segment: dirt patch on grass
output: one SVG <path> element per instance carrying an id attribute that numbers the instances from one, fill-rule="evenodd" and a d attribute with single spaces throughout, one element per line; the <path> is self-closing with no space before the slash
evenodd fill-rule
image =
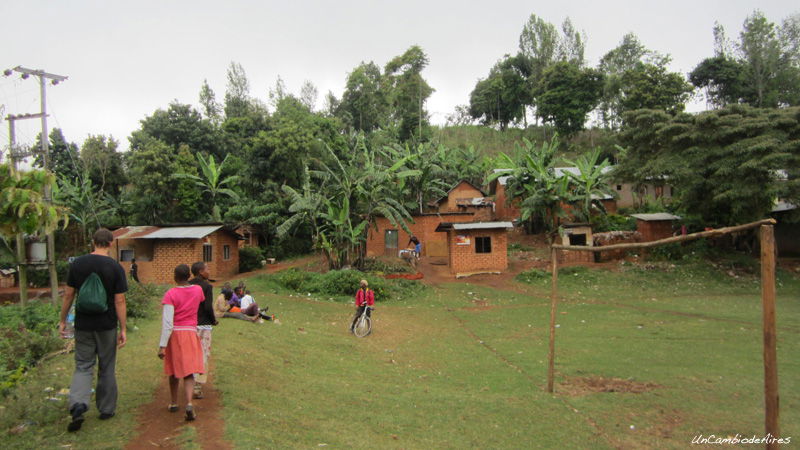
<path id="1" fill-rule="evenodd" d="M 572 397 L 585 395 L 593 393 L 631 393 L 638 394 L 651 391 L 664 386 L 656 384 L 615 378 L 596 377 L 569 377 L 563 382 L 559 384 L 558 392 Z"/>

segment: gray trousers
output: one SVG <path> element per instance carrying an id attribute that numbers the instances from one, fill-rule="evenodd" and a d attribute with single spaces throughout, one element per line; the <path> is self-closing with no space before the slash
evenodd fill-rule
<path id="1" fill-rule="evenodd" d="M 96 392 L 96 405 L 100 413 L 115 413 L 118 392 L 115 374 L 115 368 L 117 345 L 117 329 L 102 331 L 87 331 L 75 330 L 75 368 L 70 389 L 69 402 L 70 411 L 74 405 L 83 403 L 88 408 L 90 402 L 94 368 L 96 361 L 99 362 Z"/>

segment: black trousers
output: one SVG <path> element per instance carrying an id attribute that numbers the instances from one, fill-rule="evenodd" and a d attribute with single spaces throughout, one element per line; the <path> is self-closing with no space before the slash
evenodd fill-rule
<path id="1" fill-rule="evenodd" d="M 351 331 L 355 326 L 358 319 L 363 313 L 366 306 L 358 306 L 351 325 Z M 371 318 L 371 313 L 372 309 L 368 309 L 370 310 L 367 310 L 367 316 Z"/>

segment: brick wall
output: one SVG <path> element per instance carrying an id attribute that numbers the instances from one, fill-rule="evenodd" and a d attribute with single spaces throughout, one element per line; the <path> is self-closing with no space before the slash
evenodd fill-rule
<path id="1" fill-rule="evenodd" d="M 507 269 L 508 265 L 507 251 L 508 233 L 504 228 L 494 230 L 469 230 L 449 231 L 449 259 L 450 271 L 454 274 L 481 271 L 502 271 Z M 476 237 L 491 237 L 491 253 L 476 253 Z M 456 245 L 456 235 L 463 235 L 468 237 L 470 241 L 469 245 Z"/>
<path id="2" fill-rule="evenodd" d="M 428 256 L 426 243 L 435 242 L 447 243 L 447 233 L 434 231 L 441 222 L 469 222 L 473 221 L 473 214 L 438 214 L 436 215 L 414 216 L 414 223 L 406 223 L 411 232 L 419 238 L 422 244 L 422 255 Z M 367 256 L 371 257 L 383 255 L 385 251 L 385 230 L 398 230 L 398 249 L 406 248 L 409 241 L 410 235 L 404 231 L 401 227 L 392 225 L 388 219 L 380 217 L 377 220 L 377 230 L 374 228 L 370 228 L 367 242 Z M 391 256 L 397 256 L 396 252 Z"/>
<path id="3" fill-rule="evenodd" d="M 190 266 L 195 262 L 203 260 L 203 245 L 207 242 L 212 245 L 212 260 L 208 264 L 211 279 L 231 276 L 238 273 L 239 257 L 238 240 L 231 234 L 223 230 L 219 230 L 203 239 L 153 239 L 152 261 L 142 261 L 137 257 L 138 276 L 141 282 L 165 284 L 172 284 L 175 267 L 180 264 L 186 264 Z M 135 240 L 115 240 L 115 249 L 136 248 L 138 243 L 133 243 Z M 229 260 L 224 259 L 224 245 L 229 245 L 230 255 Z M 121 261 L 120 263 L 128 274 L 131 263 L 127 261 Z M 119 260 L 119 250 L 112 256 Z"/>
<path id="4" fill-rule="evenodd" d="M 643 242 L 648 242 L 670 237 L 673 235 L 672 225 L 672 221 L 665 220 L 663 221 L 644 221 L 637 218 L 637 230 L 641 235 Z"/>
<path id="5" fill-rule="evenodd" d="M 519 218 L 521 214 L 520 209 L 516 206 L 507 204 L 506 190 L 506 186 L 502 185 L 498 182 L 496 187 L 495 200 L 495 216 L 497 220 L 514 220 Z"/>
<path id="6" fill-rule="evenodd" d="M 469 184 L 462 181 L 454 188 L 449 192 L 447 200 L 439 205 L 439 213 L 452 212 L 460 212 L 456 202 L 458 199 L 473 198 L 480 198 L 484 197 L 483 193 Z"/>

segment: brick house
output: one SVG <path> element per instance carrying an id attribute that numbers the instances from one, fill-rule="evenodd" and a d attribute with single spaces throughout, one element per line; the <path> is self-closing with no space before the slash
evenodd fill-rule
<path id="1" fill-rule="evenodd" d="M 637 219 L 637 230 L 640 234 L 643 242 L 653 241 L 670 237 L 673 235 L 673 222 L 681 219 L 681 217 L 666 213 L 653 213 L 649 214 L 634 214 L 631 216 Z"/>
<path id="2" fill-rule="evenodd" d="M 591 225 L 585 223 L 562 224 L 560 235 L 561 245 L 586 246 L 594 246 L 594 242 Z M 593 252 L 589 251 L 567 250 L 560 250 L 557 254 L 559 263 L 590 263 L 595 261 L 595 256 Z"/>
<path id="3" fill-rule="evenodd" d="M 474 214 L 470 212 L 454 212 L 452 213 L 430 213 L 416 214 L 412 216 L 414 222 L 406 224 L 412 234 L 418 237 L 422 245 L 422 255 L 434 257 L 447 257 L 447 240 L 445 235 L 436 232 L 436 228 L 444 221 L 453 222 L 472 222 Z M 410 236 L 402 227 L 392 225 L 387 218 L 379 217 L 376 222 L 377 227 L 369 229 L 366 254 L 369 258 L 382 255 L 397 256 L 399 249 L 407 248 Z"/>
<path id="4" fill-rule="evenodd" d="M 471 212 L 475 215 L 474 220 L 489 221 L 493 219 L 494 215 L 494 203 L 491 199 L 487 198 L 483 190 L 475 186 L 467 181 L 463 180 L 458 183 L 443 197 L 435 201 L 430 203 L 430 206 L 436 207 L 439 213 L 466 212 Z"/>
<path id="5" fill-rule="evenodd" d="M 129 272 L 132 258 L 136 260 L 140 282 L 167 284 L 173 283 L 174 268 L 180 264 L 190 265 L 198 260 L 207 262 L 212 279 L 238 274 L 239 264 L 239 235 L 220 224 L 179 226 L 175 225 L 155 226 L 132 226 L 120 228 L 113 232 L 115 239 L 112 245 L 111 256 L 120 262 L 124 269 Z"/>
<path id="6" fill-rule="evenodd" d="M 497 220 L 516 220 L 521 216 L 521 212 L 515 201 L 509 205 L 506 193 L 506 187 L 510 176 L 501 176 L 490 182 L 489 189 L 490 194 L 494 196 L 495 208 L 494 218 Z M 495 173 L 508 171 L 508 169 L 494 169 Z"/>
<path id="7" fill-rule="evenodd" d="M 508 230 L 513 229 L 513 224 L 509 222 L 472 222 L 468 223 L 441 223 L 435 231 L 446 233 L 448 246 L 448 260 L 451 273 L 458 277 L 479 273 L 498 273 L 508 268 L 507 246 L 508 242 Z"/>

